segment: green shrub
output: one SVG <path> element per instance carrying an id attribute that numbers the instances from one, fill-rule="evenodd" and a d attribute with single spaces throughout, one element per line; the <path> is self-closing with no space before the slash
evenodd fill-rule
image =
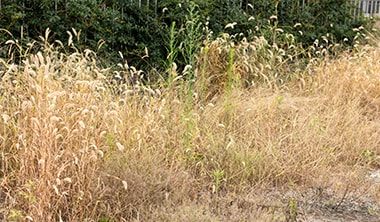
<path id="1" fill-rule="evenodd" d="M 147 70 L 154 69 L 161 70 L 169 52 L 164 42 L 169 38 L 169 31 L 171 24 L 175 22 L 177 30 L 186 29 L 187 12 L 192 1 L 196 6 L 195 11 L 197 20 L 203 27 L 207 24 L 214 37 L 220 36 L 221 33 L 225 32 L 231 35 L 239 35 L 250 38 L 263 35 L 270 42 L 273 38 L 273 27 L 280 28 L 287 34 L 292 34 L 297 42 L 301 42 L 306 47 L 312 45 L 316 39 L 320 39 L 324 36 L 329 36 L 330 41 L 341 42 L 346 39 L 345 44 L 349 45 L 353 44 L 356 33 L 353 29 L 365 24 L 365 19 L 354 19 L 351 13 L 350 0 L 332 0 L 306 1 L 305 6 L 300 6 L 303 1 L 293 0 L 270 0 L 266 1 L 250 0 L 242 1 L 220 0 L 197 0 L 191 1 L 173 0 L 159 1 L 158 5 L 154 7 L 154 1 L 150 1 L 150 6 L 138 7 L 137 1 L 105 0 L 59 0 L 53 1 L 45 0 L 37 1 L 15 0 L 2 3 L 0 18 L 0 28 L 7 29 L 21 44 L 24 40 L 37 39 L 49 27 L 53 33 L 50 41 L 58 40 L 65 41 L 69 38 L 67 32 L 73 28 L 80 32 L 80 40 L 74 43 L 77 49 L 82 50 L 89 47 L 97 52 L 103 62 L 110 63 L 121 62 L 119 50 L 130 64 Z M 178 64 L 186 65 L 189 56 L 179 55 L 177 59 Z M 0 43 L 4 43 L 10 38 L 6 32 L 0 32 Z M 179 35 L 177 40 L 181 43 L 188 37 Z M 102 41 L 102 48 L 98 47 Z M 201 37 L 196 39 L 201 42 Z M 275 41 L 281 41 L 280 37 Z M 232 24 L 226 28 L 227 24 Z M 192 54 L 196 54 L 195 50 Z"/>

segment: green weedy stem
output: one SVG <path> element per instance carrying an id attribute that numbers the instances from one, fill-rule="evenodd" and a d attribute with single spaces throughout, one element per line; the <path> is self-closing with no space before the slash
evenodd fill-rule
<path id="1" fill-rule="evenodd" d="M 174 22 L 173 22 L 170 28 L 169 44 L 168 46 L 169 54 L 168 52 L 166 67 L 168 67 L 168 79 L 167 81 L 169 92 L 172 88 L 174 79 L 177 77 L 176 70 L 173 70 L 175 65 L 175 61 L 178 53 L 177 41 L 178 37 L 177 39 L 178 32 L 177 32 L 175 27 L 176 23 Z"/>
<path id="2" fill-rule="evenodd" d="M 227 73 L 228 77 L 227 90 L 229 94 L 230 94 L 232 90 L 233 82 L 234 81 L 233 78 L 234 73 L 233 71 L 234 55 L 234 50 L 232 47 L 229 52 L 229 60 Z"/>
<path id="3" fill-rule="evenodd" d="M 208 62 L 207 56 L 208 58 L 209 47 L 207 46 L 204 47 L 203 58 L 203 63 L 201 69 L 201 76 L 198 80 L 200 87 L 200 98 L 207 98 L 207 94 L 206 87 L 207 83 L 206 80 L 207 60 Z"/>
<path id="4" fill-rule="evenodd" d="M 200 48 L 200 41 L 203 35 L 201 27 L 202 25 L 197 7 L 198 7 L 194 2 L 190 2 L 189 10 L 188 8 L 186 18 L 185 28 L 183 31 L 184 36 L 182 53 L 186 64 L 191 66 L 191 70 L 188 74 L 189 77 L 187 79 L 194 79 L 194 72 L 193 72 L 196 61 L 195 55 L 199 52 Z"/>
<path id="5" fill-rule="evenodd" d="M 233 69 L 234 61 L 234 49 L 230 47 L 229 54 L 229 60 L 227 70 L 227 87 L 226 94 L 225 115 L 224 119 L 226 127 L 225 129 L 224 136 L 224 145 L 226 146 L 228 142 L 227 143 L 229 135 L 229 134 L 233 127 L 234 122 L 235 110 L 232 103 L 231 99 L 232 93 L 233 88 L 237 81 L 234 76 L 235 74 Z"/>
<path id="6" fill-rule="evenodd" d="M 230 48 L 229 53 L 229 60 L 227 70 L 227 80 L 228 78 L 227 85 L 227 91 L 226 106 L 226 110 L 229 110 L 231 97 L 232 90 L 234 82 L 234 78 L 233 78 L 234 73 L 233 69 L 234 59 L 234 49 L 232 48 Z"/>

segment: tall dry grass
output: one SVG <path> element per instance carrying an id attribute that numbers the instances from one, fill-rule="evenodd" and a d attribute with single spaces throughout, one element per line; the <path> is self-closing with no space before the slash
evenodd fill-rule
<path id="1" fill-rule="evenodd" d="M 380 49 L 376 47 L 364 48 L 355 53 L 346 53 L 335 59 L 322 60 L 298 71 L 291 80 L 281 83 L 283 87 L 276 87 L 275 74 L 287 70 L 285 60 L 279 53 L 273 61 L 252 54 L 259 48 L 260 39 L 252 45 L 234 46 L 235 58 L 224 58 L 223 53 L 228 57 L 231 47 L 218 42 L 212 42 L 202 59 L 194 89 L 189 93 L 181 83 L 168 90 L 162 89 L 153 90 L 141 85 L 120 85 L 121 91 L 109 87 L 107 76 L 112 74 L 110 70 L 98 68 L 92 52 L 64 54 L 52 46 L 43 48 L 37 54 L 28 54 L 21 64 L 12 64 L 2 60 L 0 99 L 1 125 L 0 132 L 1 165 L 0 176 L 0 218 L 6 221 L 243 221 L 289 221 L 289 213 L 283 199 L 268 199 L 268 190 L 300 190 L 308 188 L 331 189 L 339 193 L 347 189 L 354 192 L 364 186 L 366 173 L 380 166 L 380 106 L 379 69 Z M 380 190 L 365 190 L 366 194 L 378 201 Z M 129 76 L 136 74 L 133 68 L 127 66 L 125 71 L 116 74 Z M 256 81 L 254 87 L 244 88 L 245 80 Z M 228 87 L 230 81 L 234 81 L 233 86 Z M 277 67 L 262 66 L 272 64 Z"/>

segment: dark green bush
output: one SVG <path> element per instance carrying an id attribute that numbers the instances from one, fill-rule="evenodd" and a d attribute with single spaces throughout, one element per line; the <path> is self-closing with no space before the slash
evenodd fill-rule
<path id="1" fill-rule="evenodd" d="M 10 31 L 19 42 L 27 42 L 31 39 L 36 39 L 45 32 L 46 28 L 50 28 L 53 34 L 50 41 L 59 40 L 65 42 L 69 37 L 67 33 L 74 27 L 77 31 L 81 30 L 80 41 L 74 43 L 77 48 L 81 50 L 88 47 L 96 51 L 103 61 L 108 63 L 120 62 L 119 50 L 128 62 L 140 68 L 149 69 L 160 69 L 165 61 L 168 53 L 167 48 L 167 41 L 171 24 L 176 21 L 178 31 L 186 26 L 186 18 L 189 1 L 175 0 L 158 1 L 159 5 L 155 6 L 152 0 L 147 8 L 145 0 L 142 7 L 138 6 L 137 1 L 107 0 L 42 0 L 38 1 L 30 0 L 14 0 L 12 1 L 2 1 L 2 7 L 0 13 L 0 27 Z M 197 11 L 198 20 L 204 24 L 208 23 L 208 28 L 213 31 L 214 37 L 225 31 L 232 35 L 242 33 L 247 37 L 258 35 L 264 35 L 268 40 L 272 40 L 273 26 L 279 27 L 289 34 L 293 34 L 298 42 L 302 43 L 306 47 L 313 44 L 314 40 L 329 35 L 331 40 L 340 42 L 347 37 L 346 45 L 351 44 L 355 35 L 354 28 L 364 24 L 365 20 L 361 19 L 354 19 L 351 13 L 352 6 L 349 4 L 350 0 L 311 0 L 307 1 L 291 0 L 270 0 L 266 1 L 252 0 L 235 1 L 231 0 L 194 0 L 193 2 L 198 5 Z M 4 47 L 4 42 L 11 37 L 5 32 L 0 32 L 0 47 Z M 178 56 L 179 64 L 187 63 L 184 56 Z M 232 28 L 225 28 L 226 25 L 233 22 L 237 24 Z M 178 35 L 178 42 L 182 41 L 188 36 Z M 104 41 L 102 48 L 98 49 L 99 41 Z M 144 56 L 147 48 L 150 57 Z M 274 15 L 278 18 L 268 19 Z M 306 2 L 304 6 L 301 6 L 302 2 Z M 280 37 L 275 41 L 281 41 Z"/>

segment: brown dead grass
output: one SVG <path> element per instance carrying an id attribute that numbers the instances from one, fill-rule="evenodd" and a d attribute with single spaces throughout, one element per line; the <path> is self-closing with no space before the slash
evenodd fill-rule
<path id="1" fill-rule="evenodd" d="M 22 65 L 5 64 L 5 70 L 1 70 L 2 81 L 0 104 L 0 148 L 1 152 L 0 189 L 0 219 L 8 221 L 177 221 L 291 221 L 289 202 L 293 197 L 302 204 L 303 199 L 292 192 L 302 193 L 311 188 L 322 192 L 342 196 L 346 190 L 368 196 L 372 201 L 379 201 L 379 190 L 366 182 L 365 174 L 380 167 L 380 74 L 380 49 L 374 47 L 341 55 L 338 59 L 321 61 L 296 77 L 284 87 L 268 87 L 268 81 L 247 89 L 236 87 L 225 97 L 226 80 L 218 79 L 226 73 L 207 73 L 207 80 L 199 80 L 203 91 L 212 84 L 212 95 L 207 100 L 193 95 L 191 100 L 181 94 L 181 86 L 174 92 L 163 91 L 159 94 L 143 94 L 133 91 L 116 95 L 109 90 L 105 80 L 108 71 L 96 67 L 90 55 L 78 54 L 65 55 L 49 50 L 28 57 Z M 245 65 L 235 61 L 234 72 L 239 72 L 239 67 L 250 66 L 249 60 Z M 216 70 L 226 70 L 222 63 Z M 339 203 L 339 198 L 328 201 Z"/>

